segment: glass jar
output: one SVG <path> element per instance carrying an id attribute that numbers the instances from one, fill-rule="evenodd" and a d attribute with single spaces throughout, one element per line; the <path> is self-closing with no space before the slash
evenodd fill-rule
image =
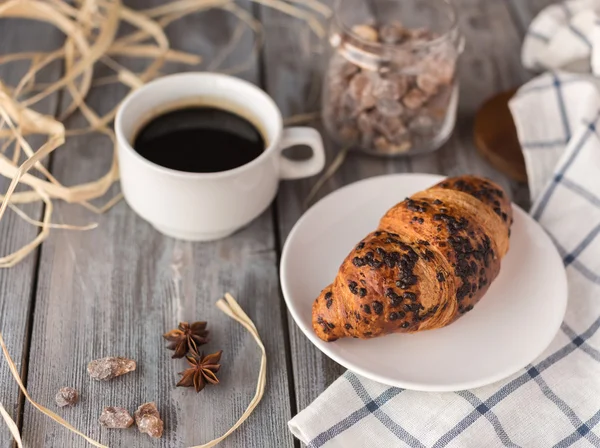
<path id="1" fill-rule="evenodd" d="M 323 84 L 322 111 L 324 125 L 331 138 L 341 146 L 360 150 L 372 154 L 390 156 L 423 153 L 437 149 L 450 137 L 455 123 L 458 98 L 458 83 L 456 73 L 457 60 L 462 51 L 463 41 L 458 29 L 456 11 L 449 0 L 338 0 L 331 23 L 329 38 L 331 50 Z"/>

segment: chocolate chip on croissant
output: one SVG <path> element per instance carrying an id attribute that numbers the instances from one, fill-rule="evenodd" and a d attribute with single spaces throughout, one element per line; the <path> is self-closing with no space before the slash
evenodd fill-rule
<path id="1" fill-rule="evenodd" d="M 398 332 L 407 333 L 444 327 L 472 309 L 485 293 L 500 271 L 500 259 L 508 252 L 512 212 L 510 200 L 499 186 L 488 180 L 473 176 L 462 176 L 447 179 L 406 199 L 389 210 L 380 221 L 379 228 L 360 241 L 343 262 L 333 283 L 325 288 L 314 302 L 312 312 L 314 332 L 325 341 L 333 341 L 342 337 L 370 338 Z"/>

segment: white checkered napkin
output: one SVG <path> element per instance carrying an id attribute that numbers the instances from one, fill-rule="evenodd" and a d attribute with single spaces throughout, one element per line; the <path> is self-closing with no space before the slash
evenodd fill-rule
<path id="1" fill-rule="evenodd" d="M 554 171 L 567 146 L 582 122 L 590 122 L 594 120 L 600 101 L 600 96 L 596 84 L 600 87 L 599 79 L 588 76 L 557 72 L 544 74 L 531 81 L 520 89 L 518 96 L 511 101 L 510 105 L 525 158 L 532 201 L 535 201 L 546 187 L 550 174 Z M 587 178 L 594 179 L 593 173 L 588 173 Z"/>
<path id="2" fill-rule="evenodd" d="M 556 73 L 542 75 L 521 88 L 510 105 L 525 155 L 534 205 L 531 212 L 551 236 L 563 258 L 568 278 L 569 302 L 565 319 L 557 336 L 543 355 L 526 368 L 504 381 L 478 389 L 453 393 L 424 393 L 388 387 L 347 372 L 310 405 L 289 422 L 291 431 L 311 448 L 416 447 L 446 447 L 474 448 L 513 447 L 536 448 L 559 447 L 600 447 L 600 95 L 589 80 L 573 74 Z"/>
<path id="3" fill-rule="evenodd" d="M 525 66 L 531 69 L 567 69 L 579 72 L 591 72 L 600 76 L 600 0 L 570 0 L 565 2 L 552 5 L 544 9 L 534 20 L 530 26 L 522 47 L 522 59 Z"/>

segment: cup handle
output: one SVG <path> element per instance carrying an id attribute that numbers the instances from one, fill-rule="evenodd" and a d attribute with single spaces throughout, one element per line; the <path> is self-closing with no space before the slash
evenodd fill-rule
<path id="1" fill-rule="evenodd" d="M 279 151 L 297 145 L 306 145 L 310 147 L 312 151 L 312 155 L 309 159 L 299 161 L 291 160 L 280 153 L 280 177 L 283 179 L 297 179 L 312 176 L 320 172 L 323 168 L 325 164 L 325 156 L 322 138 L 318 131 L 309 127 L 292 127 L 284 129 L 279 147 Z"/>

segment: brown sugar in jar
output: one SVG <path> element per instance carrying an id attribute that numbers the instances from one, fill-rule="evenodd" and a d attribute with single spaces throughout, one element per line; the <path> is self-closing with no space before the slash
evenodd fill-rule
<path id="1" fill-rule="evenodd" d="M 456 12 L 448 0 L 417 0 L 398 2 L 394 0 L 344 0 L 337 3 L 330 31 L 331 54 L 325 75 L 322 102 L 323 122 L 331 138 L 341 146 L 360 150 L 372 154 L 388 156 L 422 153 L 437 149 L 449 138 L 455 123 L 458 97 L 457 62 L 463 46 L 456 22 Z M 401 18 L 415 16 L 406 9 L 418 5 L 422 10 L 418 16 L 427 17 L 431 23 L 403 24 Z"/>

